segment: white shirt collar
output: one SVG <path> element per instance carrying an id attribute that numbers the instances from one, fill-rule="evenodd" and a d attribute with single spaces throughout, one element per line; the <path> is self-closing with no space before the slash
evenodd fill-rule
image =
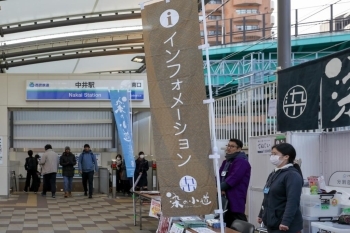
<path id="1" fill-rule="evenodd" d="M 289 163 L 280 168 L 275 168 L 275 172 L 279 170 L 287 168 L 293 166 L 293 164 L 291 163 Z"/>

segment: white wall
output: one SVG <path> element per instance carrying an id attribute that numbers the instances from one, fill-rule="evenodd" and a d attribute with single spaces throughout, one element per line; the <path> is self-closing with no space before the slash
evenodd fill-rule
<path id="1" fill-rule="evenodd" d="M 74 110 L 79 109 L 111 109 L 111 105 L 109 101 L 36 101 L 26 102 L 26 80 L 106 80 L 115 80 L 119 79 L 124 80 L 144 80 L 144 91 L 145 101 L 133 102 L 133 109 L 149 109 L 148 87 L 146 74 L 124 74 L 102 75 L 93 75 L 51 74 L 0 74 L 1 85 L 0 86 L 0 135 L 3 139 L 3 159 L 0 165 L 0 197 L 8 197 L 9 193 L 9 186 L 10 168 L 8 155 L 9 151 L 8 140 L 9 130 L 8 113 L 8 109 L 29 109 L 31 110 L 40 108 L 43 109 L 70 109 Z M 116 156 L 111 154 L 106 157 L 107 160 Z"/>
<path id="2" fill-rule="evenodd" d="M 134 148 L 134 152 L 137 156 L 138 152 L 142 151 L 146 154 L 146 159 L 150 161 L 156 159 L 156 155 L 154 153 L 152 125 L 151 120 L 151 116 L 150 111 L 146 111 L 144 112 L 140 112 L 133 116 L 133 128 Z"/>
<path id="3" fill-rule="evenodd" d="M 323 157 L 323 174 L 325 178 L 327 186 L 329 182 L 329 179 L 334 172 L 339 171 L 350 171 L 350 141 L 350 131 L 346 131 L 342 132 L 336 132 L 326 133 L 322 134 L 321 150 Z"/>

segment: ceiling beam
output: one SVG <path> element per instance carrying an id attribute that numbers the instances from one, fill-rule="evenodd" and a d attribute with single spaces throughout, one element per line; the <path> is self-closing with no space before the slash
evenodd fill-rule
<path id="1" fill-rule="evenodd" d="M 8 58 L 15 57 L 19 57 L 23 56 L 30 55 L 60 51 L 77 49 L 88 48 L 99 47 L 117 45 L 122 45 L 131 44 L 142 43 L 144 42 L 142 38 L 137 38 L 139 39 L 131 39 L 121 40 L 107 41 L 90 43 L 78 44 L 69 45 L 63 46 L 59 46 L 46 48 L 29 50 L 19 52 L 5 53 L 3 50 L 0 57 L 4 60 Z"/>
<path id="2" fill-rule="evenodd" d="M 10 63 L 6 62 L 2 64 L 0 64 L 0 69 L 8 69 L 14 67 L 29 65 L 43 63 L 57 61 L 73 59 L 77 59 L 84 58 L 100 56 L 119 55 L 125 54 L 144 53 L 144 48 L 129 48 L 131 49 L 113 50 L 109 51 L 85 52 L 76 52 L 76 54 L 69 54 L 67 55 L 63 54 L 59 56 L 51 56 L 43 58 L 32 59 L 28 60 L 22 59 L 22 61 L 16 61 L 18 62 L 11 61 Z"/>
<path id="3" fill-rule="evenodd" d="M 0 27 L 0 33 L 1 37 L 2 37 L 7 34 L 17 33 L 22 32 L 44 29 L 59 27 L 77 25 L 82 24 L 95 23 L 112 21 L 137 19 L 141 18 L 141 13 L 136 13 L 132 11 L 131 13 L 120 14 L 116 13 L 114 14 L 116 15 L 111 15 L 103 16 L 101 13 L 99 16 L 89 17 L 82 16 L 82 18 L 76 19 L 70 19 L 68 15 L 65 19 L 66 20 L 56 21 L 51 20 L 50 22 L 37 24 L 37 22 L 33 22 L 33 25 L 23 25 L 23 26 L 19 23 L 18 22 L 17 27 L 12 27 L 4 25 Z"/>

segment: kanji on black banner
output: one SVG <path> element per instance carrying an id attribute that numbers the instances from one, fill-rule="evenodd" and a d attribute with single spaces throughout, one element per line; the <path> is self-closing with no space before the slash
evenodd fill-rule
<path id="1" fill-rule="evenodd" d="M 322 78 L 322 128 L 328 128 L 350 126 L 350 49 L 346 49 L 337 53 L 335 53 L 322 59 L 322 66 L 321 68 L 323 73 Z"/>
<path id="2" fill-rule="evenodd" d="M 278 90 L 277 119 L 277 123 L 278 131 L 286 131 L 301 130 L 318 129 L 319 102 L 320 98 L 320 86 L 322 73 L 318 64 L 315 59 L 314 61 L 309 62 L 296 66 L 278 72 Z"/>

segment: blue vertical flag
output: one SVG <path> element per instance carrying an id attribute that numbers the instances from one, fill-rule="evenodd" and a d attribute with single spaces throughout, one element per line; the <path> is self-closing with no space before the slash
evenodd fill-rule
<path id="1" fill-rule="evenodd" d="M 119 137 L 120 139 L 121 145 L 127 173 L 127 177 L 133 177 L 135 169 L 135 163 L 133 153 L 133 141 L 131 129 L 130 110 L 130 105 L 129 107 L 130 99 L 129 95 L 130 93 L 126 90 L 110 90 L 110 98 L 113 109 L 115 119 Z"/>

